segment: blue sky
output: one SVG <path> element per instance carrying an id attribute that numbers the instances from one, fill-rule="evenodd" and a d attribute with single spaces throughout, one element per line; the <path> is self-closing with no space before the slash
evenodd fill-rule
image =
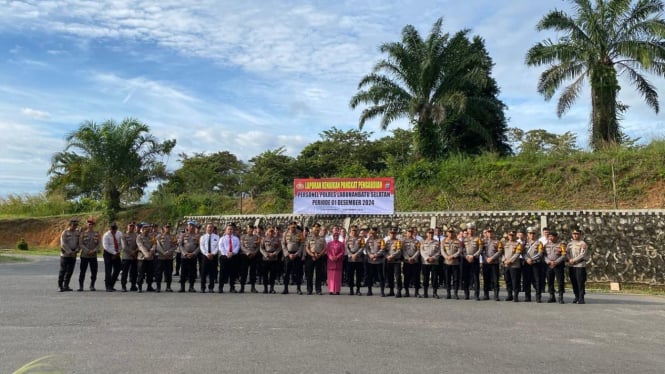
<path id="1" fill-rule="evenodd" d="M 402 27 L 410 23 L 426 36 L 437 18 L 444 17 L 444 30 L 453 33 L 465 27 L 485 39 L 488 50 L 495 63 L 493 74 L 502 90 L 500 97 L 508 106 L 509 126 L 524 129 L 544 129 L 555 133 L 574 132 L 583 146 L 588 140 L 589 91 L 582 92 L 577 105 L 560 120 L 555 114 L 556 99 L 548 103 L 535 91 L 540 68 L 528 68 L 523 63 L 526 50 L 538 41 L 557 35 L 535 32 L 537 20 L 554 8 L 570 11 L 568 2 L 523 0 L 413 1 L 181 1 L 137 1 L 28 0 L 24 1 L 0 1 L 0 128 L 5 144 L 0 149 L 0 196 L 40 193 L 44 189 L 52 155 L 65 147 L 64 137 L 86 120 L 98 122 L 134 117 L 149 125 L 153 134 L 162 139 L 175 138 L 178 144 L 170 157 L 164 160 L 172 170 L 178 167 L 177 154 L 227 150 L 245 161 L 267 150 L 284 146 L 290 156 L 296 156 L 304 146 L 320 138 L 319 133 L 334 126 L 344 130 L 356 128 L 361 109 L 351 110 L 348 104 L 360 80 L 381 57 L 377 47 L 383 42 L 399 40 Z M 624 130 L 631 136 L 646 140 L 663 137 L 663 117 L 652 112 L 626 82 L 619 98 L 631 107 L 624 120 Z M 365 129 L 383 137 L 377 121 L 366 124 Z M 407 127 L 406 120 L 392 126 Z M 662 89 L 663 79 L 653 82 Z"/>

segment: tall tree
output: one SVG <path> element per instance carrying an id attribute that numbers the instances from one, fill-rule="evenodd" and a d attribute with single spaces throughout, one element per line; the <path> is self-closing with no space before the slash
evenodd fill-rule
<path id="1" fill-rule="evenodd" d="M 409 118 L 414 130 L 414 146 L 416 156 L 433 159 L 449 151 L 467 152 L 464 146 L 451 146 L 450 139 L 460 139 L 459 134 L 451 133 L 450 121 L 457 119 L 457 131 L 472 132 L 491 147 L 496 141 L 505 143 L 505 139 L 494 139 L 490 129 L 496 122 L 491 112 L 503 112 L 504 105 L 498 100 L 487 100 L 485 88 L 493 82 L 490 76 L 492 64 L 484 48 L 478 48 L 477 42 L 482 45 L 482 39 L 474 38 L 473 44 L 468 41 L 469 30 L 461 30 L 451 37 L 448 33 L 442 33 L 442 19 L 437 19 L 427 39 L 423 39 L 413 26 L 407 25 L 402 31 L 402 41 L 381 44 L 379 50 L 388 56 L 376 64 L 371 74 L 362 78 L 358 86 L 359 92 L 351 98 L 350 104 L 353 109 L 362 104 L 370 105 L 361 112 L 359 127 L 363 127 L 366 121 L 381 116 L 381 129 L 385 130 L 390 124 L 401 118 Z"/>
<path id="2" fill-rule="evenodd" d="M 51 176 L 46 187 L 48 192 L 65 191 L 67 198 L 90 197 L 105 201 L 110 219 L 114 219 L 121 206 L 121 200 L 136 201 L 142 197 L 144 190 L 150 181 L 161 179 L 166 176 L 166 167 L 159 157 L 169 155 L 176 143 L 175 139 L 161 142 L 149 133 L 149 126 L 129 117 L 118 124 L 111 120 L 99 125 L 90 121 L 84 122 L 78 129 L 67 136 L 65 149 L 54 154 L 48 174 Z"/>
<path id="3" fill-rule="evenodd" d="M 657 113 L 659 109 L 657 90 L 642 73 L 646 72 L 659 76 L 665 76 L 665 22 L 662 17 L 664 6 L 662 0 L 568 0 L 573 3 L 574 15 L 558 10 L 553 10 L 542 18 L 537 25 L 537 30 L 553 30 L 563 34 L 555 41 L 548 39 L 536 44 L 526 54 L 526 64 L 533 66 L 548 65 L 547 69 L 541 74 L 538 84 L 538 91 L 549 101 L 564 82 L 572 80 L 571 84 L 563 89 L 557 105 L 557 113 L 559 117 L 572 107 L 587 78 L 591 89 L 591 144 L 595 150 L 607 145 L 620 143 L 622 136 L 619 123 L 621 111 L 626 108 L 616 100 L 621 86 L 617 83 L 618 70 L 629 79 L 648 105 Z"/>
<path id="4" fill-rule="evenodd" d="M 160 186 L 160 190 L 164 192 L 177 194 L 188 193 L 208 193 L 213 192 L 228 195 L 232 195 L 238 193 L 242 188 L 242 176 L 248 167 L 234 155 L 227 151 L 215 152 L 217 153 L 207 154 L 197 153 L 192 156 L 183 153 L 179 155 L 179 161 L 183 164 L 180 168 L 174 171 L 168 178 L 167 182 Z"/>

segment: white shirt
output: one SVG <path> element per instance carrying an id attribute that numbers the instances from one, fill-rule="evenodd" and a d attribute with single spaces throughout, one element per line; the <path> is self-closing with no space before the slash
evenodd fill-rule
<path id="1" fill-rule="evenodd" d="M 214 233 L 210 234 L 206 234 L 202 235 L 200 239 L 200 249 L 202 254 L 205 255 L 211 254 L 216 255 L 219 251 L 219 236 Z M 210 236 L 210 247 L 208 246 L 209 238 Z"/>
<path id="2" fill-rule="evenodd" d="M 234 235 L 231 235 L 231 242 L 232 246 L 230 249 L 229 247 L 229 235 L 224 235 L 219 238 L 219 250 L 222 256 L 228 256 L 229 248 L 234 255 L 239 253 L 240 249 L 240 242 L 239 238 Z"/>
<path id="3" fill-rule="evenodd" d="M 118 247 L 116 250 L 113 239 L 114 234 L 109 230 L 103 235 L 102 240 L 102 246 L 105 251 L 113 255 L 118 255 L 124 248 L 124 242 L 122 239 L 122 234 L 118 229 L 115 234 Z"/>

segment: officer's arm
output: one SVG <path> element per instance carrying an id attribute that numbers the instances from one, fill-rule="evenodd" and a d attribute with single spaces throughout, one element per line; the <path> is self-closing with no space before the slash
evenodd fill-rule
<path id="1" fill-rule="evenodd" d="M 521 244 L 518 244 L 515 248 L 512 255 L 509 260 L 512 263 L 516 261 L 519 257 L 521 253 L 522 249 Z"/>
<path id="2" fill-rule="evenodd" d="M 69 256 L 71 255 L 73 251 L 69 246 L 65 239 L 67 231 L 63 231 L 60 238 L 61 250 L 65 256 Z"/>
<path id="3" fill-rule="evenodd" d="M 269 245 L 269 241 L 264 238 L 262 241 L 261 241 L 259 250 L 263 257 L 267 258 L 268 257 L 268 253 L 265 247 L 268 245 Z"/>
<path id="4" fill-rule="evenodd" d="M 161 242 L 161 240 L 163 237 L 162 235 L 158 235 L 155 239 L 156 239 L 156 252 L 161 255 L 164 255 L 166 251 L 163 246 Z"/>
<path id="5" fill-rule="evenodd" d="M 137 245 L 138 249 L 144 256 L 149 257 L 150 255 L 150 249 L 145 247 L 141 236 L 139 235 L 137 235 Z"/>
<path id="6" fill-rule="evenodd" d="M 567 254 L 565 253 L 566 249 L 566 245 L 562 243 L 560 246 L 562 252 L 560 256 L 555 260 L 555 264 L 557 265 L 567 260 Z"/>

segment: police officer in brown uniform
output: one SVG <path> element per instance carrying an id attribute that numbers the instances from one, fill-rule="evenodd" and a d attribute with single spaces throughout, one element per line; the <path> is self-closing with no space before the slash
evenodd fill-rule
<path id="1" fill-rule="evenodd" d="M 350 289 L 349 294 L 354 296 L 354 286 L 355 288 L 355 295 L 361 296 L 360 289 L 364 271 L 364 255 L 365 239 L 359 235 L 358 227 L 353 225 L 350 229 L 350 234 L 345 243 L 345 247 L 347 259 L 347 266 L 348 272 L 347 277 L 349 289 Z"/>
<path id="2" fill-rule="evenodd" d="M 177 238 L 170 231 L 170 224 L 165 224 L 162 229 L 161 233 L 156 236 L 156 254 L 158 258 L 156 277 L 156 292 L 161 292 L 161 284 L 163 278 L 166 284 L 165 292 L 173 292 L 171 288 L 173 268 L 173 261 L 177 248 Z"/>
<path id="3" fill-rule="evenodd" d="M 380 285 L 381 295 L 383 298 L 385 295 L 384 261 L 386 252 L 384 240 L 379 237 L 378 228 L 372 228 L 368 233 L 368 237 L 366 241 L 365 251 L 367 260 L 365 271 L 365 284 L 367 287 L 367 296 L 373 296 L 372 287 L 375 280 L 378 280 Z"/>
<path id="4" fill-rule="evenodd" d="M 573 289 L 575 297 L 572 303 L 585 304 L 585 286 L 587 274 L 586 273 L 586 265 L 588 257 L 588 248 L 587 243 L 580 239 L 581 233 L 580 229 L 574 229 L 572 232 L 572 240 L 567 244 L 567 249 L 569 268 L 569 276 Z"/>
<path id="5" fill-rule="evenodd" d="M 155 240 L 150 233 L 151 226 L 145 223 L 141 225 L 141 231 L 137 238 L 137 246 L 139 251 L 137 256 L 138 262 L 137 269 L 138 267 L 138 291 L 140 294 L 143 290 L 143 282 L 146 281 L 147 285 L 147 292 L 152 292 L 155 290 L 152 286 L 154 271 L 153 267 L 155 254 Z"/>
<path id="6" fill-rule="evenodd" d="M 198 259 L 200 251 L 199 234 L 197 233 L 196 222 L 192 221 L 188 221 L 186 232 L 179 237 L 179 246 L 181 254 L 181 259 L 180 292 L 185 292 L 185 283 L 189 284 L 188 292 L 196 292 L 194 285 L 196 278 Z"/>
<path id="7" fill-rule="evenodd" d="M 397 238 L 397 228 L 391 228 L 389 235 L 389 239 L 385 241 L 385 249 L 386 253 L 385 266 L 385 276 L 388 284 L 389 290 L 388 296 L 395 296 L 398 298 L 402 298 L 402 268 L 401 270 L 402 262 L 402 241 Z M 394 293 L 395 284 L 397 287 L 397 294 Z"/>
<path id="8" fill-rule="evenodd" d="M 406 231 L 406 235 L 402 242 L 403 269 L 404 281 L 404 297 L 410 297 L 410 287 L 413 286 L 415 290 L 415 297 L 420 297 L 420 271 L 421 273 L 420 253 L 421 241 L 414 237 L 415 232 L 414 228 L 411 228 Z"/>
<path id="9" fill-rule="evenodd" d="M 483 249 L 481 253 L 484 260 L 482 267 L 484 286 L 483 284 L 484 294 L 484 299 L 489 301 L 489 291 L 494 290 L 494 300 L 499 302 L 499 264 L 501 253 L 503 250 L 503 246 L 502 242 L 494 238 L 494 230 L 490 228 L 485 229 L 486 237 L 483 243 Z"/>
<path id="10" fill-rule="evenodd" d="M 79 220 L 73 219 L 69 221 L 68 228 L 61 233 L 60 240 L 61 251 L 60 254 L 60 266 L 58 278 L 58 285 L 60 292 L 68 291 L 72 291 L 69 285 L 71 278 L 73 274 L 77 255 L 80 248 L 80 234 L 77 228 Z"/>
<path id="11" fill-rule="evenodd" d="M 305 269 L 307 280 L 307 294 L 311 295 L 314 289 L 317 295 L 322 295 L 322 284 L 324 276 L 326 272 L 326 241 L 320 230 L 321 229 L 320 224 L 316 223 L 313 226 L 310 234 L 307 239 L 305 250 L 306 250 Z"/>
<path id="12" fill-rule="evenodd" d="M 88 266 L 90 267 L 91 279 L 89 291 L 96 291 L 95 286 L 98 270 L 98 263 L 97 256 L 100 250 L 101 235 L 94 229 L 95 222 L 91 219 L 87 219 L 87 229 L 80 234 L 81 252 L 80 272 L 79 277 L 79 287 L 78 291 L 84 291 L 84 284 L 85 276 Z"/>
<path id="13" fill-rule="evenodd" d="M 123 249 L 121 257 L 122 257 L 121 264 L 121 284 L 123 292 L 127 292 L 127 282 L 130 281 L 130 291 L 137 291 L 137 268 L 138 262 L 137 258 L 138 254 L 138 250 L 136 226 L 134 222 L 130 222 L 127 226 L 126 232 L 122 234 Z"/>
<path id="14" fill-rule="evenodd" d="M 267 234 L 261 244 L 260 251 L 262 255 L 263 267 L 263 282 L 264 288 L 263 293 L 265 294 L 269 293 L 274 294 L 276 293 L 274 289 L 276 277 L 280 266 L 279 255 L 282 250 L 281 245 L 281 238 L 278 237 L 275 228 L 271 227 L 267 230 Z"/>
<path id="15" fill-rule="evenodd" d="M 502 259 L 504 267 L 504 278 L 508 295 L 505 301 L 510 301 L 519 302 L 519 292 L 521 288 L 521 261 L 520 257 L 522 250 L 522 245 L 516 239 L 516 232 L 511 230 L 508 234 L 508 238 L 503 247 L 503 254 Z"/>
<path id="16" fill-rule="evenodd" d="M 297 294 L 302 295 L 301 287 L 303 266 L 301 260 L 305 245 L 305 239 L 302 233 L 298 230 L 296 222 L 290 222 L 288 228 L 288 229 L 284 234 L 282 240 L 282 246 L 284 262 L 284 273 L 283 278 L 284 288 L 282 294 L 288 294 L 289 292 L 288 288 L 290 280 L 294 278 L 297 288 Z"/>
<path id="17" fill-rule="evenodd" d="M 473 284 L 475 300 L 479 300 L 480 280 L 479 282 L 480 266 L 479 259 L 482 248 L 482 239 L 476 235 L 474 224 L 467 224 L 467 234 L 463 241 L 463 246 L 464 256 L 462 260 L 461 272 L 462 274 L 462 285 L 464 292 L 464 297 L 467 301 L 470 296 L 470 288 Z"/>
<path id="18" fill-rule="evenodd" d="M 434 229 L 427 230 L 426 236 L 420 249 L 420 257 L 422 261 L 421 269 L 423 278 L 423 294 L 424 298 L 429 298 L 428 289 L 431 278 L 431 283 L 433 290 L 433 297 L 438 299 L 439 297 L 437 291 L 439 283 L 438 278 L 438 270 L 440 255 L 441 257 L 440 241 L 434 238 Z"/>
<path id="19" fill-rule="evenodd" d="M 240 239 L 241 245 L 241 250 L 239 257 L 240 285 L 241 283 L 240 293 L 244 293 L 248 275 L 249 275 L 249 283 L 251 286 L 250 293 L 256 293 L 258 292 L 255 287 L 257 276 L 257 269 L 260 259 L 260 250 L 261 238 L 258 230 L 255 230 L 255 227 L 251 225 L 246 225 L 246 233 L 242 235 Z"/>
<path id="20" fill-rule="evenodd" d="M 567 257 L 566 252 L 566 244 L 558 241 L 558 233 L 555 231 L 549 231 L 548 240 L 544 246 L 545 254 L 545 263 L 547 267 L 546 275 L 550 297 L 547 303 L 552 303 L 556 301 L 555 296 L 555 279 L 556 279 L 558 295 L 558 301 L 560 304 L 564 304 L 563 295 L 565 290 L 564 287 L 564 272 L 565 262 Z"/>
<path id="21" fill-rule="evenodd" d="M 460 257 L 462 257 L 462 243 L 455 235 L 455 231 L 453 228 L 449 228 L 446 232 L 446 236 L 441 243 L 441 255 L 444 261 L 444 272 L 446 292 L 446 299 L 451 299 L 451 288 L 454 292 L 454 298 L 459 299 L 458 293 L 459 287 L 459 283 Z"/>
<path id="22" fill-rule="evenodd" d="M 527 236 L 524 247 L 524 259 L 522 272 L 525 295 L 525 301 L 530 302 L 531 300 L 531 290 L 532 284 L 536 292 L 536 302 L 539 303 L 542 301 L 542 292 L 544 287 L 545 273 L 543 258 L 543 245 L 536 237 L 536 229 L 530 226 L 527 230 Z"/>

